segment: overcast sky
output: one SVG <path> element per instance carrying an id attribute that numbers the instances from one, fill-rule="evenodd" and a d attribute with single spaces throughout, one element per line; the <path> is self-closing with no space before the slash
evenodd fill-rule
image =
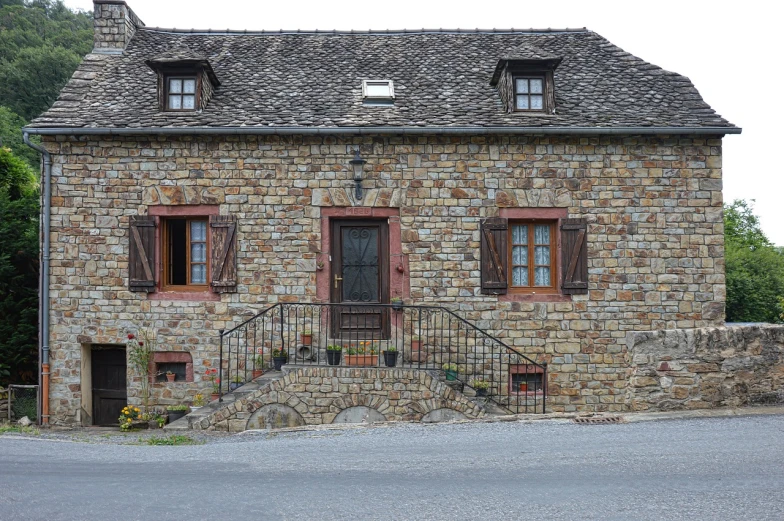
<path id="1" fill-rule="evenodd" d="M 644 2 L 624 0 L 467 1 L 397 0 L 380 2 L 328 0 L 309 1 L 221 0 L 125 0 L 147 26 L 160 27 L 230 29 L 332 29 L 505 28 L 574 28 L 587 27 L 629 52 L 649 62 L 689 77 L 709 104 L 720 114 L 744 130 L 742 134 L 724 137 L 724 199 L 728 202 L 736 198 L 756 199 L 755 210 L 761 219 L 763 230 L 774 243 L 784 246 L 784 180 L 777 153 L 781 152 L 784 160 L 784 143 L 774 127 L 775 122 L 784 122 L 779 66 L 784 45 L 775 1 L 731 1 L 659 0 Z M 64 0 L 72 8 L 92 9 L 92 0 Z"/>

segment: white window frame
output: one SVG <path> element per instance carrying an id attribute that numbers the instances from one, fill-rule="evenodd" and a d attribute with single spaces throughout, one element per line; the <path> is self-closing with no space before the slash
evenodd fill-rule
<path id="1" fill-rule="evenodd" d="M 363 98 L 367 100 L 395 100 L 394 85 L 392 80 L 378 79 L 376 80 L 363 80 L 362 87 Z M 369 94 L 368 86 L 386 86 L 388 89 L 388 95 L 381 96 Z"/>

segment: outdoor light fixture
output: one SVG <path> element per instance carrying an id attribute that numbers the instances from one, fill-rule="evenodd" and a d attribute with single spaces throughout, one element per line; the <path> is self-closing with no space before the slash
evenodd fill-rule
<path id="1" fill-rule="evenodd" d="M 360 156 L 360 151 L 358 147 L 354 152 L 354 158 L 349 162 L 352 166 L 354 172 L 355 192 L 355 199 L 358 201 L 362 199 L 362 188 L 361 186 L 363 170 L 364 166 L 367 161 Z"/>

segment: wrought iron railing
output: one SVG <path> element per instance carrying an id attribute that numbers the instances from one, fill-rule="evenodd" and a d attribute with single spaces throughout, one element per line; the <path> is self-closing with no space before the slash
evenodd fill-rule
<path id="1" fill-rule="evenodd" d="M 512 413 L 545 413 L 547 393 L 547 365 L 536 362 L 478 326 L 462 318 L 449 309 L 438 306 L 408 306 L 392 304 L 351 305 L 347 304 L 279 303 L 269 307 L 230 330 L 220 332 L 219 397 L 233 388 L 249 381 L 284 361 L 289 364 L 352 367 L 387 367 L 438 370 L 447 381 L 452 380 L 462 389 L 470 388 L 479 396 L 485 386 L 488 399 Z"/>

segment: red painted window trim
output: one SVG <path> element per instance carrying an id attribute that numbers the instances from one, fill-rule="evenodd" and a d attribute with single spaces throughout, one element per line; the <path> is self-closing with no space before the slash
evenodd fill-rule
<path id="1" fill-rule="evenodd" d="M 543 395 L 544 387 L 547 383 L 544 379 L 544 375 L 542 378 L 542 385 L 543 389 L 539 391 L 532 391 L 520 392 L 514 390 L 512 384 L 513 380 L 512 375 L 519 374 L 544 374 L 544 368 L 542 367 L 530 364 L 517 364 L 509 366 L 509 378 L 508 385 L 510 390 L 510 394 L 532 396 L 538 396 Z"/>
<path id="2" fill-rule="evenodd" d="M 158 372 L 158 364 L 167 363 L 185 363 L 186 374 L 186 378 L 185 382 L 194 382 L 194 372 L 192 356 L 189 352 L 157 352 L 153 352 L 153 359 L 150 365 L 150 370 L 152 375 L 156 375 Z M 167 384 L 170 382 L 154 382 L 157 384 Z"/>

